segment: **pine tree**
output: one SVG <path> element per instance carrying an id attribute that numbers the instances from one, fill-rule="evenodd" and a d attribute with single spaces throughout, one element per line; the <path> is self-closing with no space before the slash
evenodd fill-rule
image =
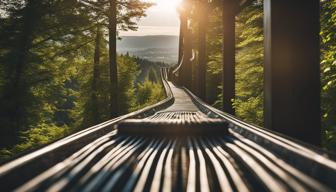
<path id="1" fill-rule="evenodd" d="M 78 41 L 83 37 L 87 37 L 88 24 L 86 15 L 78 13 L 82 9 L 76 1 L 52 1 L 42 0 L 10 1 L 2 1 L 1 8 L 4 12 L 2 17 L 0 42 L 2 46 L 0 58 L 2 77 L 1 75 L 0 91 L 1 103 L 0 116 L 2 124 L 0 126 L 1 136 L 5 137 L 1 141 L 1 146 L 10 145 L 17 142 L 19 131 L 26 130 L 36 126 L 40 123 L 45 122 L 70 123 L 70 119 L 61 122 L 59 117 L 66 114 L 58 112 L 58 107 L 64 108 L 66 103 L 62 101 L 65 93 L 62 88 L 65 86 L 64 73 L 62 77 L 57 75 L 64 69 L 64 58 L 77 54 L 79 48 L 83 47 L 87 41 Z"/>
<path id="2" fill-rule="evenodd" d="M 98 12 L 93 15 L 99 15 L 104 24 L 108 28 L 109 44 L 109 59 L 110 81 L 110 110 L 112 118 L 118 116 L 119 112 L 118 105 L 118 77 L 117 79 L 118 69 L 117 60 L 116 43 L 119 30 L 120 31 L 135 30 L 137 29 L 137 25 L 134 19 L 138 19 L 145 16 L 145 10 L 153 4 L 144 2 L 137 0 L 108 0 L 92 1 L 86 0 L 88 1 L 83 1 L 87 5 L 92 8 L 92 10 Z"/>

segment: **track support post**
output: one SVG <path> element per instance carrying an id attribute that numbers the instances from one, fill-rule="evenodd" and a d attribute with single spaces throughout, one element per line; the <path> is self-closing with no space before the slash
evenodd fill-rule
<path id="1" fill-rule="evenodd" d="M 265 127 L 295 138 L 314 145 L 320 145 L 321 141 L 320 106 L 320 68 L 319 59 L 320 55 L 319 36 L 319 0 L 307 0 L 303 1 L 297 0 L 264 0 L 264 24 L 265 46 L 265 62 L 264 66 L 265 82 Z"/>
<path id="2" fill-rule="evenodd" d="M 233 101 L 235 97 L 235 16 L 237 4 L 236 0 L 223 0 L 223 57 L 223 78 L 222 76 L 223 84 L 223 108 L 224 112 L 226 112 L 230 114 L 234 114 Z"/>

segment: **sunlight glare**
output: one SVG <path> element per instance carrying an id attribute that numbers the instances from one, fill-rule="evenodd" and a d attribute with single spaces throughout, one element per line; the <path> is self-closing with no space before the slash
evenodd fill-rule
<path id="1" fill-rule="evenodd" d="M 162 6 L 169 7 L 177 8 L 178 6 L 181 2 L 181 0 L 156 0 L 161 3 L 159 4 L 162 4 Z"/>
<path id="2" fill-rule="evenodd" d="M 140 1 L 154 3 L 154 5 L 149 8 L 146 12 L 146 17 L 141 18 L 137 23 L 139 27 L 137 31 L 121 31 L 121 36 L 135 36 L 158 35 L 166 35 L 179 36 L 179 12 L 178 14 L 179 7 L 183 0 L 142 0 Z"/>
<path id="3" fill-rule="evenodd" d="M 149 0 L 149 2 L 151 2 L 155 3 L 157 7 L 162 9 L 163 11 L 167 10 L 171 10 L 172 9 L 176 10 L 180 4 L 181 4 L 182 0 Z"/>

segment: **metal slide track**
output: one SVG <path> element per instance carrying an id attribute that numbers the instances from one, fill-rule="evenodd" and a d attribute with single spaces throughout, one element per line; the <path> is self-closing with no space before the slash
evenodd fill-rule
<path id="1" fill-rule="evenodd" d="M 201 101 L 189 91 L 183 88 L 177 87 L 172 83 L 167 81 L 167 73 L 165 68 L 162 72 L 162 79 L 167 95 L 167 99 L 155 105 L 144 109 L 95 126 L 66 138 L 0 166 L 0 191 L 141 191 L 259 191 L 336 191 L 336 162 L 332 156 L 319 149 L 307 145 L 273 132 L 248 124 L 209 106 Z"/>

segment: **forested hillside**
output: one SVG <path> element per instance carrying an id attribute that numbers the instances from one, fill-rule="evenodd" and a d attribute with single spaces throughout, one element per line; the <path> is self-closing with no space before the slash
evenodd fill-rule
<path id="1" fill-rule="evenodd" d="M 176 64 L 178 57 L 178 48 L 179 40 L 178 36 L 152 35 L 154 36 L 123 36 L 118 42 L 117 51 L 123 54 L 129 53 L 131 55 L 143 58 L 151 61 L 158 62 L 164 62 L 168 64 Z"/>
<path id="2" fill-rule="evenodd" d="M 62 0 L 53 1 L 47 0 L 32 0 L 20 1 L 5 0 L 0 2 L 0 107 L 0 142 L 1 158 L 7 158 L 19 152 L 37 147 L 63 137 L 81 129 L 97 124 L 111 118 L 111 83 L 117 82 L 117 105 L 113 108 L 121 115 L 160 101 L 165 97 L 160 81 L 158 71 L 158 64 L 147 61 L 141 61 L 128 55 L 117 55 L 116 62 L 111 59 L 115 53 L 111 52 L 113 45 L 113 22 L 115 22 L 116 32 L 123 30 L 136 30 L 137 26 L 133 19 L 145 16 L 144 12 L 151 5 L 137 0 L 127 1 L 115 1 L 115 5 L 106 0 L 90 1 Z M 119 6 L 114 19 L 110 14 L 114 6 Z M 118 69 L 116 77 L 110 69 Z M 118 81 L 111 81 L 112 77 Z M 143 63 L 148 63 L 144 68 Z"/>

